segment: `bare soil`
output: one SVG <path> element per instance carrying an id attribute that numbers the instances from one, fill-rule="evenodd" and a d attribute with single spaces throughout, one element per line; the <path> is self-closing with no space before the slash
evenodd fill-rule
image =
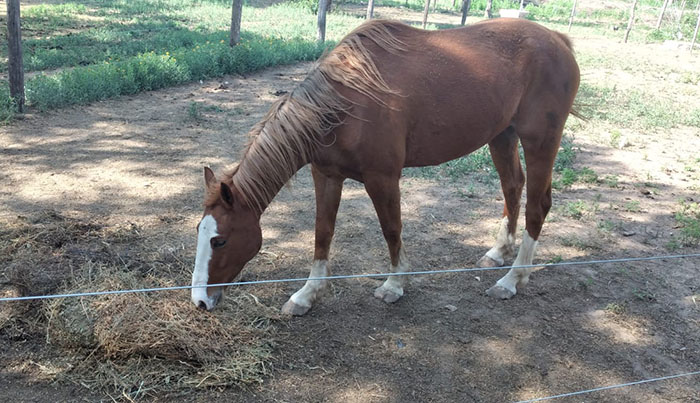
<path id="1" fill-rule="evenodd" d="M 276 321 L 275 355 L 269 376 L 258 386 L 197 390 L 177 397 L 149 396 L 155 400 L 406 402 L 415 401 L 505 402 L 533 398 L 700 369 L 700 279 L 697 259 L 549 268 L 533 274 L 530 284 L 509 302 L 490 299 L 483 292 L 505 272 L 445 274 L 412 278 L 404 298 L 390 306 L 371 296 L 380 279 L 337 280 L 307 316 Z M 141 229 L 142 243 L 130 247 L 181 250 L 193 262 L 196 224 L 200 216 L 204 165 L 222 169 L 234 163 L 247 140 L 246 131 L 263 116 L 280 91 L 290 91 L 312 64 L 279 67 L 246 77 L 230 77 L 45 113 L 32 113 L 0 130 L 1 225 L 49 210 L 86 222 L 98 222 L 106 226 L 134 225 Z M 567 261 L 698 252 L 698 248 L 666 249 L 678 231 L 673 215 L 682 200 L 698 200 L 699 172 L 684 169 L 700 147 L 700 132 L 681 127 L 671 135 L 643 136 L 631 132 L 622 148 L 605 139 L 607 127 L 591 122 L 590 135 L 576 137 L 577 168 L 586 167 L 611 181 L 577 185 L 554 194 L 554 207 L 543 232 L 536 262 Z M 470 267 L 492 245 L 503 201 L 497 184 L 476 173 L 460 179 L 405 177 L 402 185 L 404 238 L 414 270 Z M 314 199 L 309 169 L 302 169 L 290 188 L 282 191 L 263 217 L 264 243 L 262 253 L 245 268 L 244 280 L 308 276 L 313 248 Z M 119 398 L 80 385 L 53 381 L 63 353 L 47 343 L 41 332 L 12 335 L 0 332 L 0 395 L 6 401 L 68 401 Z M 383 272 L 389 263 L 376 216 L 361 184 L 346 182 L 332 253 L 333 274 Z M 633 402 L 700 402 L 700 382 L 696 376 L 606 391 L 560 401 Z M 299 285 L 281 284 L 245 288 L 267 306 L 280 307 Z M 71 273 L 51 271 L 51 267 L 26 267 L 30 276 L 48 274 L 46 290 L 57 287 Z M 564 207 L 581 200 L 581 215 L 571 214 Z M 661 52 L 660 48 L 639 48 L 646 52 Z M 179 273 L 177 279 L 186 282 L 188 273 Z M 610 52 L 621 51 L 614 43 Z"/>

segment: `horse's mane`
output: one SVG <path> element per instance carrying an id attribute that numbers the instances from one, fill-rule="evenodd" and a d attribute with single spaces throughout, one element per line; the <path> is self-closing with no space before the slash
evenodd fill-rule
<path id="1" fill-rule="evenodd" d="M 267 114 L 250 132 L 251 139 L 244 151 L 240 164 L 226 174 L 224 179 L 238 189 L 248 205 L 261 211 L 268 205 L 279 190 L 296 172 L 301 165 L 309 162 L 318 148 L 324 144 L 323 139 L 331 130 L 342 123 L 343 114 L 348 113 L 352 103 L 335 90 L 338 85 L 354 90 L 383 105 L 382 95 L 396 94 L 383 79 L 374 61 L 375 55 L 367 47 L 369 40 L 385 51 L 396 54 L 403 50 L 405 44 L 393 34 L 408 27 L 404 24 L 392 21 L 373 20 L 360 26 L 349 34 L 332 50 L 322 57 L 303 82 L 275 103 Z M 205 202 L 209 205 L 215 203 L 216 194 L 212 191 Z"/>

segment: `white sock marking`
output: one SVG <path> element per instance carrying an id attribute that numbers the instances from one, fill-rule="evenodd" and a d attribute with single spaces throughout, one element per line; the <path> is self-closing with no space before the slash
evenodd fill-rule
<path id="1" fill-rule="evenodd" d="M 192 276 L 192 286 L 205 285 L 208 283 L 209 271 L 209 263 L 212 257 L 211 238 L 218 236 L 216 220 L 211 215 L 207 215 L 200 221 L 197 243 L 197 251 L 194 270 Z M 207 309 L 212 309 L 216 301 L 208 296 L 207 288 L 191 288 L 191 295 L 192 301 L 197 307 L 202 302 L 206 303 Z"/>
<path id="2" fill-rule="evenodd" d="M 511 268 L 507 274 L 497 282 L 497 285 L 501 286 L 509 290 L 515 294 L 517 285 L 525 285 L 529 280 L 529 276 L 532 271 L 532 268 Z M 538 241 L 534 240 L 527 231 L 524 231 L 523 240 L 519 249 L 518 254 L 512 266 L 528 265 L 532 264 Z"/>
<path id="3" fill-rule="evenodd" d="M 317 294 L 326 284 L 327 280 L 307 280 L 304 286 L 290 297 L 290 301 L 299 306 L 307 307 L 311 307 L 317 296 Z M 328 277 L 327 260 L 315 260 L 310 273 L 309 278 Z"/>
<path id="4" fill-rule="evenodd" d="M 495 261 L 500 265 L 502 265 L 506 256 L 513 248 L 515 241 L 514 236 L 508 233 L 508 228 L 509 220 L 507 216 L 502 219 L 496 241 L 495 246 L 488 251 L 485 255 Z"/>
<path id="5" fill-rule="evenodd" d="M 390 291 L 399 296 L 402 296 L 404 292 L 403 290 L 403 286 L 405 282 L 405 276 L 389 276 L 380 288 Z M 400 273 L 409 271 L 409 263 L 407 258 L 405 254 L 403 244 L 399 253 L 399 261 L 397 266 L 392 266 L 389 272 Z"/>

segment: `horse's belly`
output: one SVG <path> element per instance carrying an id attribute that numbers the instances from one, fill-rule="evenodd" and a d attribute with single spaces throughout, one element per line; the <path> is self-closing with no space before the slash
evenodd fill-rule
<path id="1" fill-rule="evenodd" d="M 408 134 L 406 145 L 406 157 L 404 165 L 408 167 L 428 166 L 437 165 L 466 155 L 480 148 L 491 140 L 507 127 L 510 122 L 505 119 L 495 124 L 481 125 L 474 121 L 451 127 L 442 127 L 438 125 L 420 128 Z"/>

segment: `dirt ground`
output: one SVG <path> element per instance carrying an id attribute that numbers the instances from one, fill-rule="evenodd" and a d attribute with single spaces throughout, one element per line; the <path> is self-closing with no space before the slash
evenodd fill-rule
<path id="1" fill-rule="evenodd" d="M 380 279 L 337 280 L 307 316 L 278 321 L 272 370 L 262 384 L 243 388 L 210 389 L 170 400 L 396 402 L 421 401 L 501 402 L 528 399 L 700 369 L 700 279 L 697 259 L 550 268 L 534 273 L 528 286 L 509 302 L 488 298 L 484 292 L 503 272 L 434 275 L 411 278 L 405 297 L 389 306 L 371 296 Z M 133 247 L 180 250 L 193 262 L 196 226 L 200 213 L 204 165 L 223 170 L 237 159 L 249 128 L 263 116 L 272 101 L 303 79 L 311 63 L 272 69 L 246 77 L 230 77 L 45 113 L 32 113 L 0 130 L 0 202 L 0 222 L 7 223 L 48 209 L 87 222 L 96 221 L 108 226 L 136 224 L 147 242 Z M 699 175 L 684 168 L 692 150 L 700 150 L 700 132 L 682 128 L 673 136 L 636 138 L 632 132 L 622 148 L 601 142 L 606 130 L 592 122 L 590 134 L 574 139 L 578 152 L 575 167 L 589 167 L 601 177 L 614 177 L 616 183 L 579 184 L 554 194 L 554 207 L 543 232 L 535 262 L 566 261 L 669 254 L 667 247 L 677 229 L 673 216 L 679 200 L 698 201 Z M 475 173 L 457 181 L 409 176 L 402 181 L 404 238 L 414 270 L 470 267 L 492 244 L 503 202 L 498 186 Z M 309 169 L 301 169 L 291 188 L 283 190 L 263 216 L 264 250 L 244 271 L 244 280 L 308 276 L 313 248 L 314 203 Z M 13 338 L 0 336 L 0 395 L 7 401 L 92 401 L 111 398 L 77 384 L 53 383 L 46 363 L 61 357 L 39 334 Z M 374 211 L 360 183 L 346 182 L 333 247 L 331 269 L 334 274 L 377 273 L 387 269 L 388 257 Z M 633 402 L 700 402 L 700 382 L 696 376 L 606 391 L 560 401 Z M 247 287 L 263 304 L 280 308 L 298 285 L 282 284 Z M 583 202 L 582 216 L 569 215 L 562 207 L 577 201 Z M 51 279 L 58 284 L 65 273 L 51 273 Z M 697 247 L 674 250 L 678 253 L 698 252 Z M 185 282 L 189 272 L 178 276 Z"/>

